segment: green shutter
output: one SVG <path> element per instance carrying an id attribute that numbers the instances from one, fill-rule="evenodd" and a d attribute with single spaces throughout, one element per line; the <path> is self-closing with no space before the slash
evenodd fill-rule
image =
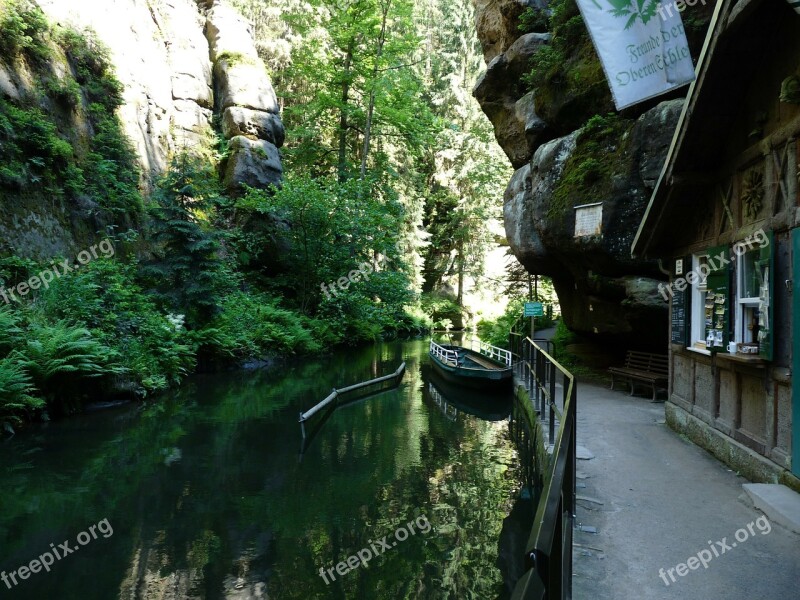
<path id="1" fill-rule="evenodd" d="M 760 357 L 769 361 L 773 360 L 774 338 L 773 334 L 775 329 L 774 318 L 774 282 L 776 277 L 774 260 L 775 252 L 774 250 L 775 246 L 774 233 L 771 231 L 766 234 L 769 243 L 761 247 L 758 264 L 762 278 L 766 276 L 766 295 L 762 299 L 760 308 L 764 311 L 763 304 L 765 299 L 768 303 L 766 310 L 766 327 L 759 328 Z"/>
<path id="2" fill-rule="evenodd" d="M 731 284 L 733 268 L 733 262 L 729 246 L 721 246 L 708 249 L 710 270 L 707 282 L 707 287 L 709 292 L 714 294 L 714 298 L 713 329 L 722 331 L 722 344 L 707 348 L 712 352 L 727 352 L 727 346 L 731 338 L 731 312 L 734 308 L 731 290 Z"/>

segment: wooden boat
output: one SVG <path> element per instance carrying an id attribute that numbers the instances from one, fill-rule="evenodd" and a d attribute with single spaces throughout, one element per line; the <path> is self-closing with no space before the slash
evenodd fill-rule
<path id="1" fill-rule="evenodd" d="M 461 346 L 438 344 L 431 339 L 429 353 L 433 364 L 444 379 L 450 382 L 474 388 L 487 389 L 499 389 L 510 386 L 513 379 L 513 373 L 511 365 L 511 352 L 482 342 L 477 342 L 477 349 L 469 348 Z"/>

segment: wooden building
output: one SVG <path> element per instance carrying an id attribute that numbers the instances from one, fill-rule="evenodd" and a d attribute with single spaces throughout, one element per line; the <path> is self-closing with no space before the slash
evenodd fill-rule
<path id="1" fill-rule="evenodd" d="M 670 383 L 666 411 L 668 423 L 754 481 L 780 481 L 800 490 L 800 365 L 800 194 L 800 17 L 789 2 L 772 0 L 719 0 L 688 98 L 665 165 L 632 247 L 633 255 L 659 258 L 671 278 L 660 293 L 670 304 Z M 691 6 L 682 15 L 690 18 Z"/>

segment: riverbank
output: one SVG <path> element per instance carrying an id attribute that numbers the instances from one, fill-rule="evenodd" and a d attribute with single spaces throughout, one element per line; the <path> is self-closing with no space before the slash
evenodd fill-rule
<path id="1" fill-rule="evenodd" d="M 800 577 L 800 536 L 773 522 L 766 521 L 761 512 L 754 509 L 741 488 L 746 481 L 703 450 L 666 427 L 663 404 L 654 404 L 640 397 L 633 397 L 590 383 L 580 382 L 578 400 L 578 444 L 588 449 L 594 458 L 578 461 L 578 498 L 577 521 L 581 529 L 575 533 L 573 589 L 575 599 L 615 600 L 625 598 L 644 600 L 679 599 L 686 600 L 770 598 L 793 597 Z M 711 556 L 704 567 L 700 559 Z"/>

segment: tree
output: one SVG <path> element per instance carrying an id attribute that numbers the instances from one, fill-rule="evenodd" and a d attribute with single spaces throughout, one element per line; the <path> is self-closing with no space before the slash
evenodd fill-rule
<path id="1" fill-rule="evenodd" d="M 155 242 L 154 259 L 143 265 L 142 274 L 168 308 L 177 312 L 187 308 L 187 323 L 198 327 L 208 322 L 216 312 L 220 294 L 225 286 L 223 267 L 218 252 L 220 247 L 218 236 L 201 217 L 219 196 L 218 180 L 214 171 L 199 158 L 182 155 L 174 160 L 170 168 L 157 187 L 153 197 L 155 204 L 151 209 L 152 224 L 151 239 Z"/>

